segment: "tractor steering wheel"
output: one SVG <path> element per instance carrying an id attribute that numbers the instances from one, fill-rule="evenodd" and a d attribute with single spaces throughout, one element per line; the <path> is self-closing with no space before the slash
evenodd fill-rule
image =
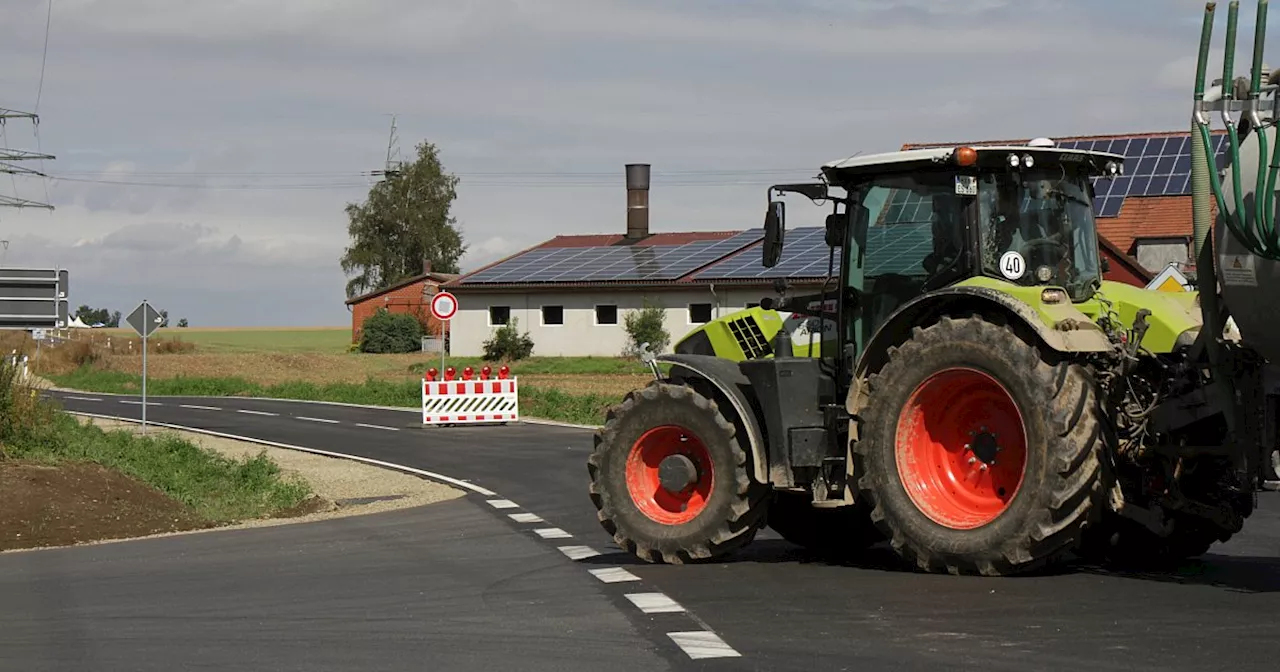
<path id="1" fill-rule="evenodd" d="M 1031 266 L 1030 259 L 1037 258 L 1028 252 L 1036 248 L 1052 246 L 1058 248 L 1060 251 L 1056 258 L 1055 263 L 1059 262 L 1069 254 L 1070 248 L 1063 242 L 1050 238 L 1036 238 L 1024 242 L 1022 246 L 1023 255 L 1028 261 L 1028 266 Z"/>

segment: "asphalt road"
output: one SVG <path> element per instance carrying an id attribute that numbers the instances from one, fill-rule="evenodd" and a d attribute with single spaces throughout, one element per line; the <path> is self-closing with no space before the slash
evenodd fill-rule
<path id="1" fill-rule="evenodd" d="M 585 459 L 590 447 L 589 430 L 528 424 L 499 427 L 421 428 L 416 413 L 268 400 L 158 398 L 147 408 L 147 419 L 325 450 L 345 452 L 444 474 L 484 486 L 572 536 L 571 543 L 589 545 L 600 554 L 572 562 L 590 568 L 622 566 L 689 611 L 687 615 L 718 635 L 742 657 L 699 661 L 716 669 L 892 670 L 959 669 L 1006 670 L 1272 670 L 1280 638 L 1280 494 L 1266 492 L 1243 534 L 1175 573 L 1114 576 L 1083 565 L 1052 576 L 997 579 L 922 575 L 903 568 L 886 549 L 874 549 L 856 563 L 841 567 L 817 559 L 767 533 L 731 561 L 695 566 L 660 566 L 641 563 L 618 551 L 598 524 L 586 492 Z M 137 418 L 140 410 L 136 398 L 74 393 L 61 396 L 69 410 Z M 662 651 L 663 634 L 641 626 L 657 615 L 636 615 L 632 604 L 620 604 L 653 646 Z M 503 509 L 488 513 L 502 521 Z"/>

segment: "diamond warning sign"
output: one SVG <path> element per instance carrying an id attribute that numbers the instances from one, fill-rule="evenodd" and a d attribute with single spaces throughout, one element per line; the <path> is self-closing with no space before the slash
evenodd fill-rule
<path id="1" fill-rule="evenodd" d="M 1257 286 L 1255 267 L 1256 256 L 1249 254 L 1237 254 L 1233 255 L 1221 255 L 1220 260 L 1220 273 L 1223 284 L 1231 286 Z"/>

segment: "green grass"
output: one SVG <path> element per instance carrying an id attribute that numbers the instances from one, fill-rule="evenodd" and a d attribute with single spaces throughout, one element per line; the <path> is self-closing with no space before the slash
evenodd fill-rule
<path id="1" fill-rule="evenodd" d="M 97 463 L 134 477 L 153 486 L 191 508 L 197 515 L 213 523 L 223 524 L 268 516 L 297 506 L 312 492 L 306 482 L 284 479 L 279 467 L 263 453 L 236 461 L 175 436 L 140 436 L 125 430 L 108 430 L 80 423 L 70 415 L 58 413 L 40 430 L 7 446 L 10 456 L 54 464 L 65 461 Z"/>
<path id="2" fill-rule="evenodd" d="M 585 374 L 602 375 L 647 373 L 647 367 L 638 360 L 608 357 L 532 357 L 509 364 L 510 369 L 519 375 L 546 374 Z M 481 358 L 461 357 L 446 357 L 445 366 L 451 366 L 460 372 L 465 366 L 470 366 L 477 371 L 487 364 L 495 370 L 500 366 L 492 362 L 484 362 Z M 410 366 L 411 373 L 421 374 L 430 368 L 440 369 L 440 359 L 438 355 Z"/>
<path id="3" fill-rule="evenodd" d="M 320 385 L 308 383 L 288 383 L 266 386 L 237 377 L 213 377 L 177 377 L 147 380 L 148 396 L 231 396 L 262 397 L 412 408 L 421 408 L 421 389 L 417 381 L 394 382 L 371 380 L 359 384 L 335 383 Z M 621 400 L 607 395 L 566 393 L 558 389 L 521 385 L 519 391 L 522 416 L 580 424 L 597 425 L 602 423 L 607 407 Z M 83 367 L 70 374 L 46 376 L 60 387 L 102 393 L 137 394 L 140 384 L 139 376 L 113 371 L 105 371 Z"/>

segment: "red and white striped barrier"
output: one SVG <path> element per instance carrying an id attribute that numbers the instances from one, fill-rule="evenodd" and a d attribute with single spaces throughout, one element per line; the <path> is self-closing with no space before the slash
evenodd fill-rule
<path id="1" fill-rule="evenodd" d="M 451 375 L 446 375 L 446 381 L 435 380 L 434 368 L 423 381 L 423 425 L 498 423 L 519 421 L 518 387 L 516 378 L 484 379 L 476 380 L 467 375 L 464 380 L 453 380 Z"/>

